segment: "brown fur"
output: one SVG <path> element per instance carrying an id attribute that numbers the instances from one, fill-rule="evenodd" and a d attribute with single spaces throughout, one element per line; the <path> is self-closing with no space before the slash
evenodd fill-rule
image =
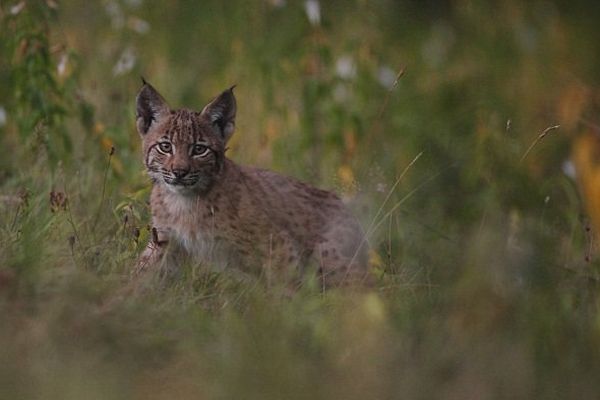
<path id="1" fill-rule="evenodd" d="M 306 265 L 315 264 L 326 288 L 365 279 L 367 275 L 367 253 L 362 230 L 359 224 L 336 195 L 310 186 L 295 179 L 266 170 L 238 165 L 225 157 L 225 147 L 234 130 L 236 105 L 232 89 L 226 90 L 200 112 L 183 109 L 172 111 L 152 86 L 145 83 L 137 97 L 137 127 L 143 141 L 144 158 L 147 170 L 153 181 L 151 204 L 155 234 L 138 261 L 137 270 L 144 270 L 164 260 L 171 264 L 177 264 L 184 257 L 218 267 L 233 267 L 243 270 L 286 279 L 300 277 Z"/>

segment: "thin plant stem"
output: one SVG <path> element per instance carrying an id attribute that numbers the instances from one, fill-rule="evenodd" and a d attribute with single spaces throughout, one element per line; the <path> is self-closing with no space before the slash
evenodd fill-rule
<path id="1" fill-rule="evenodd" d="M 100 215 L 103 203 L 104 203 L 106 188 L 108 173 L 115 150 L 114 147 L 111 147 L 106 167 L 104 173 L 102 188 L 101 196 L 100 200 L 93 224 L 92 225 L 92 231 L 94 232 L 96 228 Z"/>
<path id="2" fill-rule="evenodd" d="M 519 162 L 523 162 L 524 160 L 534 147 L 552 131 L 557 129 L 561 126 L 559 125 L 554 125 L 547 128 L 540 134 L 538 136 L 531 144 L 522 156 Z"/>

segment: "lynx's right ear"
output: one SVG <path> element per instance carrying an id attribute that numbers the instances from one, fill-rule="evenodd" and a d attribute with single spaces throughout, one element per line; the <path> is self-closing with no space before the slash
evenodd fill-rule
<path id="1" fill-rule="evenodd" d="M 152 125 L 158 122 L 163 118 L 168 115 L 170 111 L 168 106 L 162 96 L 148 83 L 142 78 L 143 85 L 136 98 L 136 126 L 139 133 L 142 136 L 146 134 Z"/>

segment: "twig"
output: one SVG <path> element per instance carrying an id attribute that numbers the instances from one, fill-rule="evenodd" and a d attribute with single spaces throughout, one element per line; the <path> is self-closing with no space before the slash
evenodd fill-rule
<path id="1" fill-rule="evenodd" d="M 99 219 L 102 206 L 104 201 L 105 195 L 106 187 L 108 172 L 110 168 L 112 157 L 113 156 L 115 152 L 115 148 L 111 147 L 107 164 L 105 171 L 103 180 L 102 191 L 100 200 L 94 221 L 92 225 L 92 231 L 95 231 L 95 229 Z"/>
<path id="2" fill-rule="evenodd" d="M 382 203 L 379 209 L 374 218 L 373 218 L 369 227 L 367 230 L 366 235 L 370 235 L 372 232 L 372 228 L 374 224 L 376 219 L 378 218 L 386 204 L 395 190 L 398 185 L 403 178 L 410 169 L 422 155 L 424 152 L 420 152 L 407 166 L 400 175 L 392 187 L 389 191 L 386 197 Z"/>
<path id="3" fill-rule="evenodd" d="M 16 209 L 14 217 L 10 227 L 10 231 L 13 231 L 16 225 L 21 209 L 21 204 L 18 204 Z"/>
<path id="4" fill-rule="evenodd" d="M 400 175 L 388 193 L 381 205 L 375 216 L 372 220 L 353 256 L 348 264 L 349 266 L 353 264 L 361 249 L 367 242 L 369 237 L 374 231 L 373 227 L 377 219 L 396 188 L 406 174 L 410 169 L 422 155 L 424 152 L 420 152 L 407 166 Z M 349 269 L 347 269 L 344 279 L 345 279 L 348 273 Z"/>
<path id="5" fill-rule="evenodd" d="M 367 235 L 371 234 L 379 228 L 383 222 L 395 212 L 400 206 L 420 189 L 441 174 L 437 173 L 423 181 L 417 186 L 409 192 L 396 203 L 379 221 L 375 224 Z"/>
<path id="6" fill-rule="evenodd" d="M 66 206 L 66 210 L 68 214 L 67 221 L 71 227 L 73 234 L 69 239 L 70 246 L 71 248 L 71 257 L 76 267 L 79 267 L 74 253 L 74 247 L 75 243 L 79 243 L 79 246 L 82 246 L 82 244 L 76 225 L 74 221 L 72 212 L 70 202 L 67 201 Z M 69 198 L 66 186 L 65 185 L 64 192 L 66 197 Z M 73 240 L 70 239 L 72 237 L 75 239 Z"/>
<path id="7" fill-rule="evenodd" d="M 519 162 L 523 162 L 523 161 L 535 146 L 546 136 L 552 131 L 557 129 L 561 126 L 559 125 L 555 125 L 547 128 L 536 138 L 525 152 L 521 158 Z"/>
<path id="8" fill-rule="evenodd" d="M 389 103 L 392 94 L 394 90 L 397 86 L 399 81 L 405 72 L 405 67 L 401 67 L 392 85 L 388 88 L 387 93 L 383 101 L 376 117 L 368 132 L 371 132 L 368 136 L 366 145 L 368 146 L 379 129 L 383 115 Z"/>
<path id="9" fill-rule="evenodd" d="M 584 256 L 585 261 L 589 263 L 592 259 L 593 241 L 594 234 L 592 232 L 589 222 L 585 225 L 586 239 L 588 241 L 588 245 L 585 252 L 585 258 Z"/>
<path id="10" fill-rule="evenodd" d="M 401 67 L 393 83 L 388 90 L 388 92 L 385 97 L 381 107 L 378 113 L 378 115 L 376 121 L 380 120 L 389 102 L 391 95 L 393 91 L 397 86 L 400 79 L 403 76 L 405 72 L 405 67 Z"/>

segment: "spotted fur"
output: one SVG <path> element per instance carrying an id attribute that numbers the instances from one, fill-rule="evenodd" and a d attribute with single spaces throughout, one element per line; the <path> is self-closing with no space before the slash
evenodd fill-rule
<path id="1" fill-rule="evenodd" d="M 226 145 L 234 130 L 236 103 L 232 88 L 223 92 L 200 112 L 185 109 L 171 110 L 160 95 L 151 85 L 145 83 L 137 97 L 137 128 L 142 138 L 145 165 L 153 184 L 151 204 L 155 234 L 138 261 L 136 270 L 140 271 L 159 264 L 161 260 L 176 265 L 184 258 L 222 268 L 232 267 L 251 272 L 288 279 L 300 277 L 307 265 L 315 265 L 325 287 L 363 280 L 367 277 L 367 255 L 363 232 L 359 224 L 337 196 L 330 192 L 318 189 L 292 178 L 258 168 L 238 165 L 225 157 Z"/>

